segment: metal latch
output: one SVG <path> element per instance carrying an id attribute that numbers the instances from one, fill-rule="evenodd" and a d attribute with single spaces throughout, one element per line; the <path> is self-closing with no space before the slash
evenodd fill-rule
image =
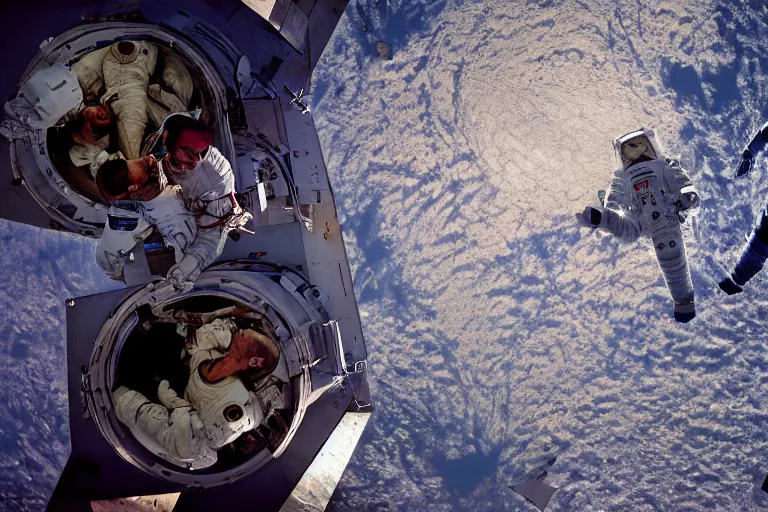
<path id="1" fill-rule="evenodd" d="M 86 365 L 81 365 L 81 387 L 80 391 L 81 399 L 81 407 L 83 410 L 83 418 L 87 420 L 90 416 L 88 409 L 88 396 L 91 390 L 90 385 L 90 368 Z"/>
<path id="2" fill-rule="evenodd" d="M 298 94 L 294 92 L 286 85 L 284 85 L 284 91 L 288 93 L 291 97 L 290 105 L 297 109 L 301 114 L 307 114 L 311 112 L 310 108 L 307 104 L 302 101 L 304 94 L 304 89 L 301 89 Z"/>
<path id="3" fill-rule="evenodd" d="M 357 374 L 364 373 L 367 369 L 367 361 L 365 360 L 355 362 L 353 365 L 348 365 L 345 370 L 345 373 L 350 374 Z"/>

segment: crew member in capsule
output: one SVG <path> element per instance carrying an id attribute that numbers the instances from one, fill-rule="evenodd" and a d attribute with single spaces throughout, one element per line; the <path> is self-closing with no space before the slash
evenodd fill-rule
<path id="1" fill-rule="evenodd" d="M 167 277 L 178 290 L 188 290 L 203 270 L 221 254 L 229 231 L 240 228 L 252 218 L 242 209 L 235 198 L 234 177 L 230 164 L 212 144 L 212 133 L 210 129 L 187 114 L 177 114 L 168 117 L 159 131 L 145 143 L 147 156 L 127 161 L 118 159 L 106 162 L 100 169 L 97 181 L 106 199 L 113 201 L 124 199 L 147 201 L 152 197 L 153 189 L 157 194 L 168 186 L 177 191 L 185 208 L 193 216 L 195 237 L 177 252 L 177 263 L 167 272 Z M 166 233 L 175 236 L 173 219 L 158 212 L 170 224 L 161 234 L 172 244 Z M 181 215 L 176 222 L 180 231 L 186 234 L 191 230 L 187 228 L 188 216 Z M 124 176 L 117 187 L 107 190 L 116 175 Z M 147 189 L 149 182 L 158 184 Z M 155 177 L 159 179 L 147 181 L 147 177 Z M 151 218 L 146 218 L 151 225 L 155 221 Z"/>
<path id="2" fill-rule="evenodd" d="M 112 394 L 116 416 L 135 434 L 148 434 L 174 459 L 192 464 L 195 469 L 208 467 L 217 461 L 216 451 L 234 441 L 242 434 L 259 426 L 265 419 L 264 411 L 258 398 L 246 388 L 239 375 L 248 374 L 251 381 L 258 382 L 270 375 L 279 363 L 280 353 L 276 342 L 265 335 L 251 329 L 239 330 L 233 321 L 229 318 L 215 320 L 197 329 L 187 350 L 189 361 L 189 380 L 182 399 L 170 386 L 166 379 L 159 383 L 157 393 L 160 404 L 156 404 L 137 391 L 120 386 Z M 270 410 L 283 407 L 283 403 L 270 403 Z"/>
<path id="3" fill-rule="evenodd" d="M 743 286 L 758 273 L 762 270 L 768 257 L 768 205 L 767 203 L 756 223 L 748 240 L 742 251 L 739 261 L 735 264 L 729 276 L 718 283 L 720 288 L 729 295 L 737 294 L 743 291 Z M 754 167 L 755 159 L 765 148 L 768 143 L 768 123 L 765 123 L 752 138 L 742 153 L 740 162 L 735 177 L 746 176 Z"/>
<path id="4" fill-rule="evenodd" d="M 684 242 L 680 225 L 689 217 L 697 213 L 700 197 L 687 174 L 676 160 L 665 158 L 651 130 L 639 129 L 614 140 L 614 148 L 617 164 L 602 208 L 586 207 L 577 218 L 580 224 L 587 227 L 604 229 L 626 242 L 632 243 L 641 236 L 649 236 L 653 242 L 658 263 L 673 300 L 675 320 L 685 323 L 695 318 L 694 290 L 690 274 Z"/>
<path id="5" fill-rule="evenodd" d="M 174 261 L 179 262 L 207 249 L 205 242 L 197 242 L 198 232 L 194 216 L 186 207 L 180 186 L 170 185 L 160 169 L 157 159 L 152 155 L 129 161 L 119 158 L 107 160 L 99 169 L 95 180 L 100 194 L 109 201 L 108 220 L 97 246 L 96 255 L 97 264 L 112 278 L 120 279 L 128 255 L 137 243 L 142 243 L 151 233 L 153 225 L 174 253 Z M 136 215 L 132 217 L 125 217 L 128 213 Z"/>

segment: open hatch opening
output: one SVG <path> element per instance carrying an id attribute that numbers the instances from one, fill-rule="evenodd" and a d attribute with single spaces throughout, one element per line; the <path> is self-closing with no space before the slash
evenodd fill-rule
<path id="1" fill-rule="evenodd" d="M 134 450 L 140 446 L 154 455 L 157 463 L 174 470 L 201 475 L 231 473 L 257 456 L 273 453 L 285 439 L 295 415 L 291 381 L 277 333 L 278 329 L 268 317 L 235 301 L 216 296 L 196 295 L 173 303 L 153 312 L 147 305 L 136 310 L 137 321 L 119 348 L 112 389 L 116 417 L 132 441 L 121 442 L 123 449 Z M 216 454 L 206 460 L 185 458 L 188 431 L 166 425 L 162 422 L 183 422 L 176 409 L 170 409 L 165 418 L 160 404 L 165 405 L 159 390 L 162 381 L 167 381 L 174 394 L 188 404 L 183 414 L 196 414 L 203 423 L 194 433 L 207 436 L 207 446 Z M 121 388 L 139 392 L 147 402 L 133 409 L 120 404 Z M 235 366 L 246 361 L 243 367 Z"/>
<path id="2" fill-rule="evenodd" d="M 48 153 L 53 165 L 60 175 L 76 192 L 93 201 L 106 203 L 95 184 L 95 176 L 100 164 L 109 159 L 120 158 L 131 159 L 150 154 L 154 137 L 166 116 L 175 112 L 200 110 L 200 120 L 212 125 L 215 121 L 214 96 L 204 78 L 204 73 L 179 51 L 163 46 L 157 42 L 138 38 L 118 41 L 88 52 L 70 66 L 76 76 L 83 93 L 83 101 L 47 130 Z"/>

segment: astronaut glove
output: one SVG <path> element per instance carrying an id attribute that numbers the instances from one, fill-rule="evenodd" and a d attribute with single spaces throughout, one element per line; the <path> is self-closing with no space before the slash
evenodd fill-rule
<path id="1" fill-rule="evenodd" d="M 587 227 L 594 228 L 598 226 L 601 220 L 602 212 L 598 209 L 590 206 L 586 206 L 582 213 L 576 215 L 576 219 L 579 225 L 583 227 Z"/>
<path id="2" fill-rule="evenodd" d="M 175 289 L 184 292 L 189 291 L 193 286 L 195 281 L 201 272 L 200 266 L 198 261 L 193 255 L 188 255 L 168 270 L 167 278 L 173 285 Z"/>
<path id="3" fill-rule="evenodd" d="M 700 200 L 698 194 L 695 192 L 682 192 L 679 198 L 676 202 L 676 207 L 679 212 L 685 211 L 697 206 L 698 206 Z"/>
<path id="4" fill-rule="evenodd" d="M 743 153 L 740 161 L 739 166 L 736 172 L 736 178 L 747 174 L 753 169 L 754 165 L 754 154 L 749 149 L 745 149 Z"/>

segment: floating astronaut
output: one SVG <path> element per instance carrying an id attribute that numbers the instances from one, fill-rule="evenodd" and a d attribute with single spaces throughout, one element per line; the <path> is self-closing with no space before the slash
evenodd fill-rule
<path id="1" fill-rule="evenodd" d="M 660 149 L 651 130 L 641 129 L 629 133 L 613 141 L 618 166 L 610 183 L 603 209 L 588 207 L 577 217 L 581 225 L 597 228 L 603 228 L 626 242 L 632 242 L 641 236 L 649 236 L 653 242 L 659 266 L 674 303 L 674 316 L 677 321 L 686 323 L 695 317 L 694 293 L 680 224 L 698 211 L 700 198 L 689 177 L 676 160 L 665 158 Z"/>
<path id="2" fill-rule="evenodd" d="M 238 330 L 232 319 L 217 319 L 198 328 L 187 352 L 189 356 L 189 379 L 183 398 L 179 397 L 166 380 L 160 381 L 157 393 L 160 404 L 154 403 L 137 391 L 120 386 L 112 394 L 116 415 L 138 439 L 149 437 L 161 446 L 169 458 L 179 465 L 189 464 L 193 469 L 208 467 L 217 461 L 216 451 L 234 441 L 242 434 L 259 426 L 265 418 L 260 399 L 246 388 L 239 376 L 253 370 L 259 373 L 251 379 L 257 382 L 275 370 L 280 356 L 276 343 L 266 336 L 250 329 Z"/>
<path id="3" fill-rule="evenodd" d="M 735 264 L 730 275 L 718 283 L 719 288 L 729 295 L 733 295 L 743 291 L 743 286 L 758 273 L 762 270 L 768 257 L 768 204 L 763 210 L 752 231 L 751 235 L 742 251 L 739 261 Z M 765 123 L 752 138 L 742 154 L 736 174 L 737 178 L 746 175 L 754 168 L 755 158 L 763 151 L 768 143 L 768 123 Z"/>

